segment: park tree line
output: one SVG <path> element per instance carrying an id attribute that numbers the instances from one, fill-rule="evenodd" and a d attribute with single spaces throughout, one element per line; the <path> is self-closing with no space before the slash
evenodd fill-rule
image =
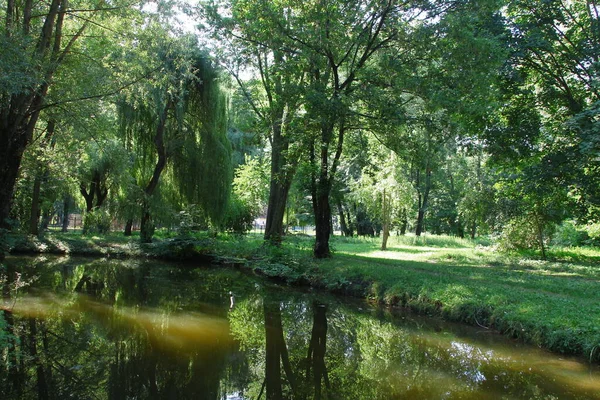
<path id="1" fill-rule="evenodd" d="M 559 235 L 574 244 L 598 240 L 600 189 L 599 93 L 600 11 L 595 1 L 471 0 L 317 0 L 313 1 L 207 0 L 183 7 L 185 19 L 197 25 L 193 33 L 185 33 L 173 21 L 182 16 L 176 4 L 122 1 L 56 0 L 45 3 L 3 0 L 1 12 L 0 105 L 0 222 L 3 228 L 38 234 L 60 215 L 65 230 L 70 212 L 83 212 L 85 232 L 107 232 L 117 221 L 127 235 L 138 225 L 142 242 L 151 242 L 156 225 L 185 233 L 197 229 L 246 232 L 256 217 L 265 216 L 264 240 L 278 246 L 293 226 L 315 226 L 314 256 L 330 257 L 329 237 L 338 229 L 345 236 L 381 234 L 383 250 L 390 235 L 426 232 L 462 236 L 501 235 L 505 246 L 544 248 L 560 224 Z"/>

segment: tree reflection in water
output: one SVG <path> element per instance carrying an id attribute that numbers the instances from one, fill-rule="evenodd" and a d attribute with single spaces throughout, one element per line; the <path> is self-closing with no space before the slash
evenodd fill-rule
<path id="1" fill-rule="evenodd" d="M 589 399 L 600 398 L 600 377 L 596 368 L 514 344 L 486 333 L 468 336 L 458 327 L 448 328 L 438 321 L 408 316 L 403 320 L 381 310 L 365 311 L 326 296 L 295 292 L 288 288 L 264 288 L 264 283 L 232 270 L 194 269 L 163 264 L 126 261 L 51 259 L 47 261 L 9 258 L 0 278 L 3 293 L 0 380 L 1 399 L 260 399 L 341 399 L 460 398 L 471 399 L 508 397 L 534 399 L 559 398 Z M 235 303 L 232 307 L 231 293 L 235 293 Z"/>

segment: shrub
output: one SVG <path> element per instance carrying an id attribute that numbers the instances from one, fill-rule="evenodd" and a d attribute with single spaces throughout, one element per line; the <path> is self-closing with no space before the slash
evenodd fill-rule
<path id="1" fill-rule="evenodd" d="M 520 216 L 512 219 L 505 225 L 499 238 L 499 249 L 502 251 L 514 251 L 540 248 L 538 228 L 534 216 Z M 546 224 L 543 231 L 544 245 L 547 245 L 553 232 L 553 226 Z"/>
<path id="2" fill-rule="evenodd" d="M 244 201 L 235 195 L 233 195 L 229 203 L 227 214 L 224 219 L 223 228 L 228 231 L 240 234 L 244 234 L 251 230 L 253 226 L 255 216 L 251 207 Z"/>
<path id="3" fill-rule="evenodd" d="M 101 234 L 105 234 L 109 232 L 111 227 L 112 222 L 112 218 L 105 209 L 97 209 L 86 213 L 84 217 L 83 230 L 83 234 L 92 234 L 96 233 Z"/>
<path id="4" fill-rule="evenodd" d="M 590 223 L 586 225 L 585 230 L 587 234 L 588 238 L 585 242 L 585 244 L 596 246 L 600 246 L 600 223 Z"/>
<path id="5" fill-rule="evenodd" d="M 558 226 L 556 231 L 553 236 L 552 240 L 552 244 L 556 246 L 566 247 L 577 246 L 581 246 L 588 238 L 588 234 L 584 229 L 577 227 L 573 221 L 565 221 L 560 225 Z"/>

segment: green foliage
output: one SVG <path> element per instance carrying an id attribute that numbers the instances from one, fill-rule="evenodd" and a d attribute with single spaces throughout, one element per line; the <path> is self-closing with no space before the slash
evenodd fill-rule
<path id="1" fill-rule="evenodd" d="M 89 212 L 85 213 L 83 225 L 83 234 L 105 234 L 110 232 L 112 222 L 112 218 L 107 209 L 105 208 L 101 208 L 99 209 L 95 209 Z"/>
<path id="2" fill-rule="evenodd" d="M 239 166 L 235 171 L 235 176 L 233 182 L 233 191 L 238 200 L 243 201 L 247 207 L 250 207 L 252 213 L 255 217 L 266 212 L 269 192 L 269 174 L 268 170 L 269 166 L 265 158 L 247 156 L 244 163 Z"/>
<path id="3" fill-rule="evenodd" d="M 2 311 L 0 314 L 0 351 L 4 353 L 4 349 L 8 346 L 11 339 L 8 334 L 7 331 L 7 323 L 4 317 L 4 313 Z"/>
<path id="4" fill-rule="evenodd" d="M 588 241 L 589 237 L 584 227 L 579 226 L 573 221 L 567 220 L 558 225 L 553 235 L 551 243 L 555 246 L 566 247 L 580 246 L 584 244 Z"/>
<path id="5" fill-rule="evenodd" d="M 534 216 L 520 216 L 510 220 L 504 225 L 498 241 L 499 249 L 503 251 L 513 251 L 535 249 L 540 249 L 540 235 L 538 222 Z M 545 226 L 543 234 L 544 245 L 548 245 L 550 235 L 553 231 L 552 227 Z"/>
<path id="6" fill-rule="evenodd" d="M 222 227 L 227 231 L 233 232 L 238 234 L 242 234 L 246 233 L 252 229 L 255 216 L 255 208 L 244 200 L 235 195 L 230 200 L 223 223 Z"/>
<path id="7" fill-rule="evenodd" d="M 590 244 L 596 246 L 600 246 L 600 222 L 595 222 L 597 223 L 590 223 L 586 225 L 585 230 L 589 238 L 589 239 L 586 244 Z"/>
<path id="8" fill-rule="evenodd" d="M 207 229 L 206 218 L 205 214 L 201 208 L 194 204 L 190 204 L 185 206 L 183 210 L 179 211 L 175 219 L 177 230 L 180 236 L 188 237 L 192 232 Z"/>

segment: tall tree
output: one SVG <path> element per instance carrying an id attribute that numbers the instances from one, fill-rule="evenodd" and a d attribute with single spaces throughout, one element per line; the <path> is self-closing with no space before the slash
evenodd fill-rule
<path id="1" fill-rule="evenodd" d="M 511 89 L 532 93 L 542 116 L 542 129 L 544 133 L 544 147 L 547 151 L 544 162 L 546 166 L 551 166 L 560 176 L 561 184 L 567 186 L 578 198 L 583 210 L 599 209 L 600 204 L 599 179 L 600 165 L 598 161 L 600 145 L 597 139 L 600 96 L 599 82 L 600 62 L 600 4 L 596 1 L 566 1 L 554 0 L 541 2 L 528 0 L 509 1 L 506 15 L 511 28 L 514 52 L 508 81 L 512 84 Z M 599 214 L 595 211 L 589 217 L 598 218 Z"/>
<path id="2" fill-rule="evenodd" d="M 1 25 L 0 42 L 3 50 L 0 84 L 0 226 L 6 227 L 14 189 L 24 151 L 33 140 L 35 129 L 44 109 L 50 105 L 47 100 L 52 91 L 58 91 L 61 84 L 74 85 L 60 78 L 61 69 L 67 69 L 70 60 L 86 58 L 77 57 L 101 48 L 92 44 L 102 42 L 102 35 L 83 35 L 89 29 L 104 29 L 103 23 L 112 17 L 128 10 L 131 3 L 126 6 L 116 3 L 109 7 L 104 1 L 82 1 L 53 0 L 48 2 L 18 1 L 8 0 L 0 13 Z M 94 97 L 93 91 L 88 88 L 84 97 Z M 90 66 L 97 60 L 92 55 Z M 83 41 L 89 44 L 84 47 L 79 45 Z M 60 99 L 64 105 L 66 99 Z"/>
<path id="3" fill-rule="evenodd" d="M 297 29 L 290 15 L 293 9 L 293 3 L 285 2 L 268 2 L 260 0 L 228 0 L 226 1 L 209 1 L 204 4 L 203 12 L 210 24 L 213 37 L 220 41 L 219 50 L 228 71 L 232 74 L 267 135 L 271 151 L 270 186 L 265 229 L 265 240 L 277 245 L 281 242 L 283 231 L 283 221 L 289 192 L 302 149 L 299 137 L 300 129 L 295 122 L 301 102 L 301 85 L 304 79 L 304 73 L 299 55 L 294 47 L 290 47 L 282 30 Z M 259 79 L 244 81 L 244 71 L 253 71 Z M 219 13 L 226 9 L 230 16 L 224 16 Z"/>
<path id="4" fill-rule="evenodd" d="M 138 184 L 142 189 L 141 241 L 147 242 L 151 241 L 154 229 L 150 207 L 150 200 L 157 190 L 162 175 L 169 163 L 173 162 L 173 175 L 181 193 L 190 201 L 201 205 L 213 222 L 218 226 L 227 205 L 232 177 L 230 156 L 231 148 L 226 137 L 226 102 L 219 88 L 218 73 L 209 59 L 195 48 L 196 44 L 190 38 L 172 39 L 165 33 L 159 34 L 157 42 L 149 49 L 142 50 L 146 55 L 156 51 L 156 62 L 154 79 L 131 88 L 118 104 L 121 127 L 128 143 L 133 144 L 133 150 L 137 155 Z M 151 30 L 161 30 L 155 25 L 151 25 Z"/>
<path id="5" fill-rule="evenodd" d="M 416 20 L 419 13 L 417 5 L 412 2 L 398 3 L 394 1 L 362 0 L 349 3 L 325 0 L 316 2 L 310 7 L 300 7 L 297 13 L 297 31 L 283 31 L 290 41 L 304 53 L 308 78 L 306 98 L 307 121 L 312 133 L 309 148 L 312 167 L 311 188 L 316 230 L 316 237 L 313 251 L 316 258 L 330 257 L 329 240 L 331 233 L 331 219 L 330 196 L 343 148 L 344 140 L 347 132 L 357 127 L 357 103 L 366 91 L 368 83 L 367 68 L 377 54 L 387 48 L 407 30 L 411 22 Z"/>

